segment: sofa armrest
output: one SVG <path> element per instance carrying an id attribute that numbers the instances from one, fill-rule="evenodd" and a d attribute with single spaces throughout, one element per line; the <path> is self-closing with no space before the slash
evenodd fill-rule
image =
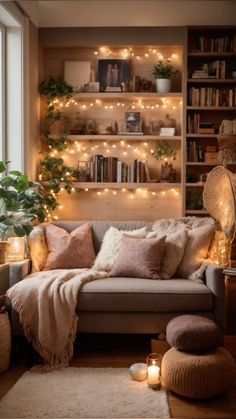
<path id="1" fill-rule="evenodd" d="M 205 273 L 206 285 L 211 291 L 213 295 L 214 299 L 214 313 L 215 321 L 220 328 L 223 336 L 224 336 L 225 320 L 226 297 L 225 288 L 225 283 L 224 276 L 222 268 L 214 264 L 210 264 L 207 268 Z"/>
<path id="2" fill-rule="evenodd" d="M 31 273 L 31 260 L 29 259 L 25 259 L 25 260 L 18 262 L 14 262 L 10 263 L 9 276 L 9 287 L 13 286 L 15 284 Z"/>

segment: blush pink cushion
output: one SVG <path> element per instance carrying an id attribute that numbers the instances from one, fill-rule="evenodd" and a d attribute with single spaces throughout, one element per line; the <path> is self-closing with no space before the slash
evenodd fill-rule
<path id="1" fill-rule="evenodd" d="M 59 227 L 52 224 L 47 224 L 45 228 L 46 240 L 49 252 L 44 270 L 57 269 L 84 268 L 90 268 L 95 260 L 95 252 L 94 250 L 91 232 L 91 224 L 84 224 L 74 230 L 70 233 Z"/>
<path id="2" fill-rule="evenodd" d="M 165 240 L 165 236 L 158 238 L 142 238 L 134 237 L 124 234 L 122 236 L 120 249 L 110 274 L 117 277 L 136 277 L 152 279 L 160 279 L 161 262 L 163 257 Z"/>

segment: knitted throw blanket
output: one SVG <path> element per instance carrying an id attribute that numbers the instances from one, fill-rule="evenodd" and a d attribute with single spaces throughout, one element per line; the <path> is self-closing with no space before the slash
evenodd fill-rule
<path id="1" fill-rule="evenodd" d="M 18 313 L 23 327 L 26 338 L 32 343 L 36 351 L 40 354 L 44 361 L 45 366 L 45 370 L 56 369 L 68 366 L 69 361 L 73 354 L 73 344 L 76 334 L 78 317 L 76 313 L 76 309 L 79 291 L 82 285 L 88 282 L 109 276 L 106 272 L 97 271 L 86 269 L 67 270 L 43 271 L 32 274 L 12 287 L 7 291 L 7 295 L 10 299 L 13 307 Z"/>

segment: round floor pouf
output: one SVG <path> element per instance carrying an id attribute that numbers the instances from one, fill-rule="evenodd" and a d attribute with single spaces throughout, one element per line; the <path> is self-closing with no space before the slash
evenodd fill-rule
<path id="1" fill-rule="evenodd" d="M 211 352 L 198 354 L 179 351 L 175 348 L 172 348 L 163 355 L 162 366 L 162 380 L 166 388 L 182 396 L 198 399 L 214 397 L 226 391 L 232 384 L 236 376 L 236 365 L 234 360 L 227 350 L 219 346 L 217 349 Z"/>

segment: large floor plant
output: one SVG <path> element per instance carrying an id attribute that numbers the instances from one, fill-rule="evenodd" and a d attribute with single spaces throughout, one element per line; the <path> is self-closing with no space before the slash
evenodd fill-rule
<path id="1" fill-rule="evenodd" d="M 47 195 L 41 183 L 29 181 L 27 176 L 18 171 L 11 171 L 7 173 L 7 162 L 0 161 L 0 246 L 7 248 L 7 237 L 16 235 L 14 236 L 22 237 L 26 235 L 29 235 L 33 228 L 34 222 L 43 222 L 47 215 L 49 210 L 55 209 L 56 205 L 56 200 L 51 195 Z M 1 252 L 6 254 L 6 250 Z"/>

